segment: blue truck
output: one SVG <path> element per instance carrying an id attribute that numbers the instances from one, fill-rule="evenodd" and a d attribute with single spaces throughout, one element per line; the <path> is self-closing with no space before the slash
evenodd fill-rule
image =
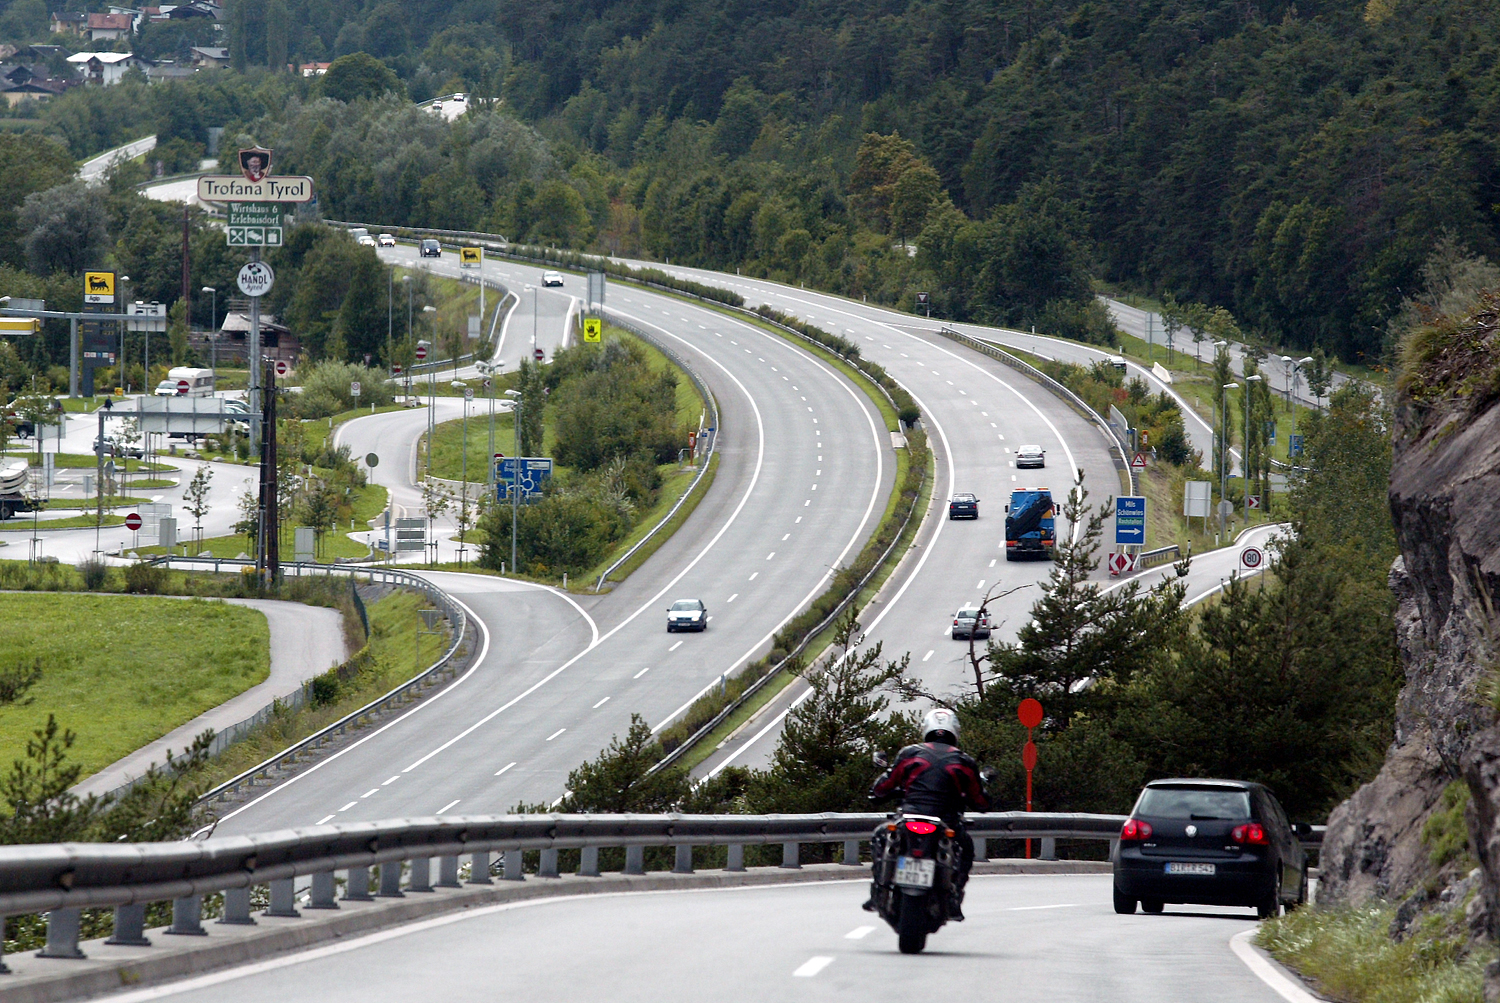
<path id="1" fill-rule="evenodd" d="M 1052 558 L 1055 545 L 1055 525 L 1053 500 L 1049 488 L 1023 488 L 1012 491 L 1010 501 L 1006 508 L 1006 560 L 1011 561 L 1026 557 Z"/>

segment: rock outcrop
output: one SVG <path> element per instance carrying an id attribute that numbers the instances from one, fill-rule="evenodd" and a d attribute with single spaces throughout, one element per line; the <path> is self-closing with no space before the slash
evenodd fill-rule
<path id="1" fill-rule="evenodd" d="M 1359 904 L 1377 897 L 1391 902 L 1441 899 L 1435 888 L 1473 879 L 1464 865 L 1440 874 L 1421 833 L 1449 783 L 1462 779 L 1470 789 L 1469 827 L 1482 903 L 1472 925 L 1493 938 L 1500 927 L 1500 728 L 1496 720 L 1497 636 L 1496 600 L 1500 593 L 1500 347 L 1493 302 L 1428 343 L 1417 370 L 1405 375 L 1397 409 L 1390 501 L 1400 552 L 1389 579 L 1398 599 L 1396 627 L 1406 681 L 1397 706 L 1395 738 L 1380 774 L 1332 813 L 1322 855 L 1321 900 Z M 1500 974 L 1492 973 L 1487 998 L 1500 1000 Z"/>

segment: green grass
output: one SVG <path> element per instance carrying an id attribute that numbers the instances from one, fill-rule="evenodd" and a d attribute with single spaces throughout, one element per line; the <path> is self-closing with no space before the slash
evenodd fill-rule
<path id="1" fill-rule="evenodd" d="M 1497 955 L 1493 945 L 1469 946 L 1462 906 L 1446 914 L 1436 913 L 1419 920 L 1414 931 L 1398 944 L 1388 934 L 1395 910 L 1386 906 L 1357 909 L 1303 909 L 1261 925 L 1256 941 L 1280 961 L 1313 982 L 1325 996 L 1362 1003 L 1479 1003 L 1482 999 L 1483 966 Z"/>
<path id="2" fill-rule="evenodd" d="M 265 616 L 257 611 L 223 603 L 194 600 L 77 594 L 13 594 L 0 594 L 0 672 L 41 661 L 41 678 L 20 701 L 0 708 L 0 763 L 22 758 L 27 740 L 51 713 L 79 736 L 68 758 L 91 774 L 266 678 L 269 670 L 269 635 Z"/>
<path id="3" fill-rule="evenodd" d="M 58 519 L 39 519 L 36 523 L 37 531 L 45 531 L 66 529 L 95 528 L 98 520 L 96 515 L 90 514 Z M 29 533 L 33 531 L 32 521 L 28 513 L 15 516 L 0 525 L 0 532 Z M 111 527 L 123 524 L 124 516 L 106 513 L 103 523 L 103 527 Z"/>
<path id="4" fill-rule="evenodd" d="M 353 530 L 346 520 L 325 533 L 316 560 L 320 563 L 333 563 L 336 558 L 364 558 L 370 553 L 367 546 L 349 538 L 346 533 L 370 530 L 369 521 L 386 508 L 387 489 L 381 486 L 368 485 L 356 492 L 353 505 Z M 254 547 L 250 539 L 242 534 L 203 539 L 201 543 L 192 542 L 186 549 L 192 555 L 207 553 L 219 558 L 236 558 L 241 552 L 254 556 Z M 292 561 L 295 550 L 295 521 L 284 518 L 279 536 L 282 561 Z M 192 525 L 185 521 L 179 525 L 179 542 L 173 553 L 184 554 L 184 544 L 189 544 Z M 144 557 L 166 554 L 165 548 L 154 546 L 131 548 L 127 546 L 126 551 L 133 550 Z"/>
<path id="5" fill-rule="evenodd" d="M 57 453 L 54 463 L 57 469 L 95 469 L 98 464 L 97 458 L 91 454 Z M 146 470 L 155 472 L 174 471 L 180 469 L 165 463 L 147 463 L 134 459 L 123 460 L 127 472 Z M 30 457 L 32 466 L 40 466 L 35 451 L 17 451 L 12 449 L 6 455 L 18 457 Z M 116 466 L 118 470 L 122 460 L 116 460 Z"/>
<path id="6" fill-rule="evenodd" d="M 46 511 L 73 510 L 84 510 L 91 511 L 96 508 L 97 502 L 93 497 L 86 499 L 54 499 L 47 501 Z M 149 502 L 150 498 L 142 497 L 125 497 L 113 496 L 108 499 L 111 505 L 116 509 L 128 506 L 132 506 Z"/>
<path id="7" fill-rule="evenodd" d="M 640 513 L 637 525 L 627 537 L 616 545 L 600 564 L 575 579 L 580 590 L 591 590 L 601 574 L 657 525 L 687 489 L 696 475 L 696 468 L 682 469 L 674 466 L 671 474 L 664 477 L 657 504 L 647 511 Z M 709 460 L 709 467 L 693 494 L 682 506 L 667 525 L 613 574 L 612 581 L 618 582 L 624 580 L 662 546 L 690 516 L 711 488 L 716 476 L 720 456 L 716 451 Z"/>

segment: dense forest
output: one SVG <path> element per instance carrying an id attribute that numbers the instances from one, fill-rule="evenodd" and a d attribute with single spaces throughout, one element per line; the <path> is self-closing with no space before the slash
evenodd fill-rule
<path id="1" fill-rule="evenodd" d="M 890 0 L 875 4 L 770 0 L 623 2 L 228 0 L 223 33 L 242 72 L 202 74 L 186 85 L 75 90 L 41 111 L 37 129 L 64 138 L 75 157 L 143 129 L 202 144 L 211 124 L 288 151 L 281 165 L 317 176 L 325 214 L 395 223 L 484 227 L 513 237 L 764 274 L 907 306 L 925 289 L 942 315 L 1028 325 L 1099 340 L 1109 331 L 1090 294 L 1100 283 L 1224 306 L 1264 339 L 1373 361 L 1389 352 L 1389 326 L 1439 238 L 1492 257 L 1497 249 L 1500 8 L 1457 0 L 1080 2 L 1076 0 Z M 456 124 L 422 120 L 410 103 L 457 89 L 470 93 L 475 110 Z M 328 77 L 307 81 L 266 67 L 343 56 Z M 0 1 L 0 30 L 24 34 L 26 0 Z M 173 39 L 156 38 L 152 51 L 169 56 Z"/>

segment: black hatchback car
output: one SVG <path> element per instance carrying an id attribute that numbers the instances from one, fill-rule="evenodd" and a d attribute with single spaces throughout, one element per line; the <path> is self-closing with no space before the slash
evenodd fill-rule
<path id="1" fill-rule="evenodd" d="M 948 512 L 949 519 L 966 518 L 978 519 L 979 515 L 978 510 L 979 499 L 970 493 L 957 493 L 950 500 Z"/>
<path id="2" fill-rule="evenodd" d="M 441 257 L 441 247 L 438 241 L 434 239 L 423 239 L 419 246 L 419 252 L 421 257 Z"/>
<path id="3" fill-rule="evenodd" d="M 1307 860 L 1298 836 L 1310 834 L 1308 826 L 1293 826 L 1270 791 L 1258 783 L 1224 780 L 1167 779 L 1147 784 L 1123 827 L 1113 862 L 1113 898 L 1116 913 L 1134 914 L 1138 902 L 1146 913 L 1160 913 L 1166 903 L 1201 904 L 1253 907 L 1262 919 L 1278 915 L 1283 905 L 1294 906 L 1307 902 Z"/>

